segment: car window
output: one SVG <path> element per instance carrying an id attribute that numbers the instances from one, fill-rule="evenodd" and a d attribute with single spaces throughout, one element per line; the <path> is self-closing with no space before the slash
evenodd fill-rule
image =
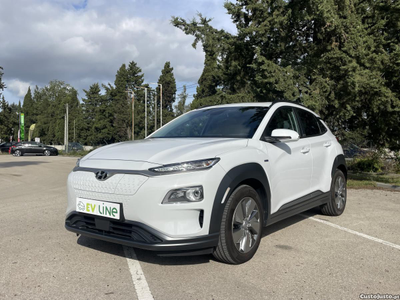
<path id="1" fill-rule="evenodd" d="M 320 133 L 323 134 L 327 132 L 327 128 L 326 127 L 321 120 L 318 120 L 319 130 L 320 128 Z"/>
<path id="2" fill-rule="evenodd" d="M 39 145 L 35 142 L 29 142 L 28 144 L 32 147 L 36 147 Z"/>
<path id="3" fill-rule="evenodd" d="M 317 119 L 313 114 L 302 109 L 297 109 L 298 116 L 302 127 L 303 131 L 302 137 L 306 137 L 319 135 L 321 134 Z"/>
<path id="4" fill-rule="evenodd" d="M 296 119 L 294 111 L 292 107 L 280 107 L 274 114 L 268 124 L 265 130 L 264 135 L 265 136 L 271 136 L 273 130 L 278 129 L 288 129 L 293 130 L 299 133 L 300 135 L 300 129 Z"/>
<path id="5" fill-rule="evenodd" d="M 239 107 L 225 107 L 205 109 L 193 111 L 186 114 L 181 117 L 176 119 L 162 128 L 157 132 L 150 137 L 152 138 L 165 138 L 188 137 L 213 137 L 236 138 L 251 138 L 254 134 L 269 108 L 267 107 Z"/>

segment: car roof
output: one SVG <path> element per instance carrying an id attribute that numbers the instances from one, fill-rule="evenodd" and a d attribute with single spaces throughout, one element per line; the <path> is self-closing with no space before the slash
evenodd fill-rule
<path id="1" fill-rule="evenodd" d="M 245 103 L 234 103 L 228 104 L 214 105 L 199 107 L 198 110 L 212 108 L 234 107 L 267 107 L 271 106 L 272 102 L 247 102 Z"/>
<path id="2" fill-rule="evenodd" d="M 252 102 L 238 103 L 226 104 L 216 105 L 204 106 L 197 109 L 198 110 L 208 109 L 213 108 L 236 107 L 270 107 L 277 104 L 284 104 L 299 108 L 304 109 L 313 114 L 317 117 L 320 118 L 320 116 L 313 111 L 301 104 L 296 102 L 290 101 L 277 101 L 273 102 Z"/>

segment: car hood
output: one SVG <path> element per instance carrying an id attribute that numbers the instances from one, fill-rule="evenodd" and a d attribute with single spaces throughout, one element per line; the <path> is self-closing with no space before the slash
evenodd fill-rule
<path id="1" fill-rule="evenodd" d="M 138 162 L 147 163 L 155 165 L 159 165 L 212 158 L 229 151 L 247 146 L 248 139 L 214 138 L 155 138 L 142 140 L 125 142 L 106 146 L 98 149 L 90 153 L 81 160 L 81 167 L 93 167 L 97 164 L 94 162 L 104 161 L 115 161 L 115 165 L 120 165 L 120 161 L 127 161 L 126 166 L 132 166 L 131 162 Z M 144 164 L 135 164 L 137 167 Z M 106 164 L 110 167 L 110 162 Z"/>

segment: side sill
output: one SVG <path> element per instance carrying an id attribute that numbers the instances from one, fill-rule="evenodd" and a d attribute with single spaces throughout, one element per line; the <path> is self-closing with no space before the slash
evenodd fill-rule
<path id="1" fill-rule="evenodd" d="M 330 200 L 330 192 L 324 193 L 320 191 L 317 191 L 290 202 L 282 206 L 278 211 L 271 215 L 269 217 L 265 225 L 268 226 L 282 220 L 298 214 L 318 206 L 328 203 Z"/>

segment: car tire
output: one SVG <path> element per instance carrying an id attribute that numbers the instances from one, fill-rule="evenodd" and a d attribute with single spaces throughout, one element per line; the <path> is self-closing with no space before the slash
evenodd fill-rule
<path id="1" fill-rule="evenodd" d="M 263 207 L 258 193 L 251 187 L 247 185 L 241 185 L 234 191 L 227 201 L 222 217 L 219 240 L 218 245 L 213 253 L 214 257 L 220 261 L 231 264 L 240 264 L 248 261 L 253 257 L 259 246 L 262 234 L 264 215 Z"/>
<path id="2" fill-rule="evenodd" d="M 50 156 L 51 154 L 49 150 L 45 150 L 43 154 L 46 156 Z"/>
<path id="3" fill-rule="evenodd" d="M 19 150 L 15 150 L 14 154 L 12 155 L 17 156 L 21 156 L 24 154 Z"/>
<path id="4" fill-rule="evenodd" d="M 345 176 L 341 170 L 337 169 L 335 172 L 331 183 L 330 198 L 329 202 L 323 206 L 321 208 L 322 213 L 329 216 L 338 216 L 342 214 L 345 209 L 347 200 L 347 191 L 346 184 L 347 184 Z"/>

